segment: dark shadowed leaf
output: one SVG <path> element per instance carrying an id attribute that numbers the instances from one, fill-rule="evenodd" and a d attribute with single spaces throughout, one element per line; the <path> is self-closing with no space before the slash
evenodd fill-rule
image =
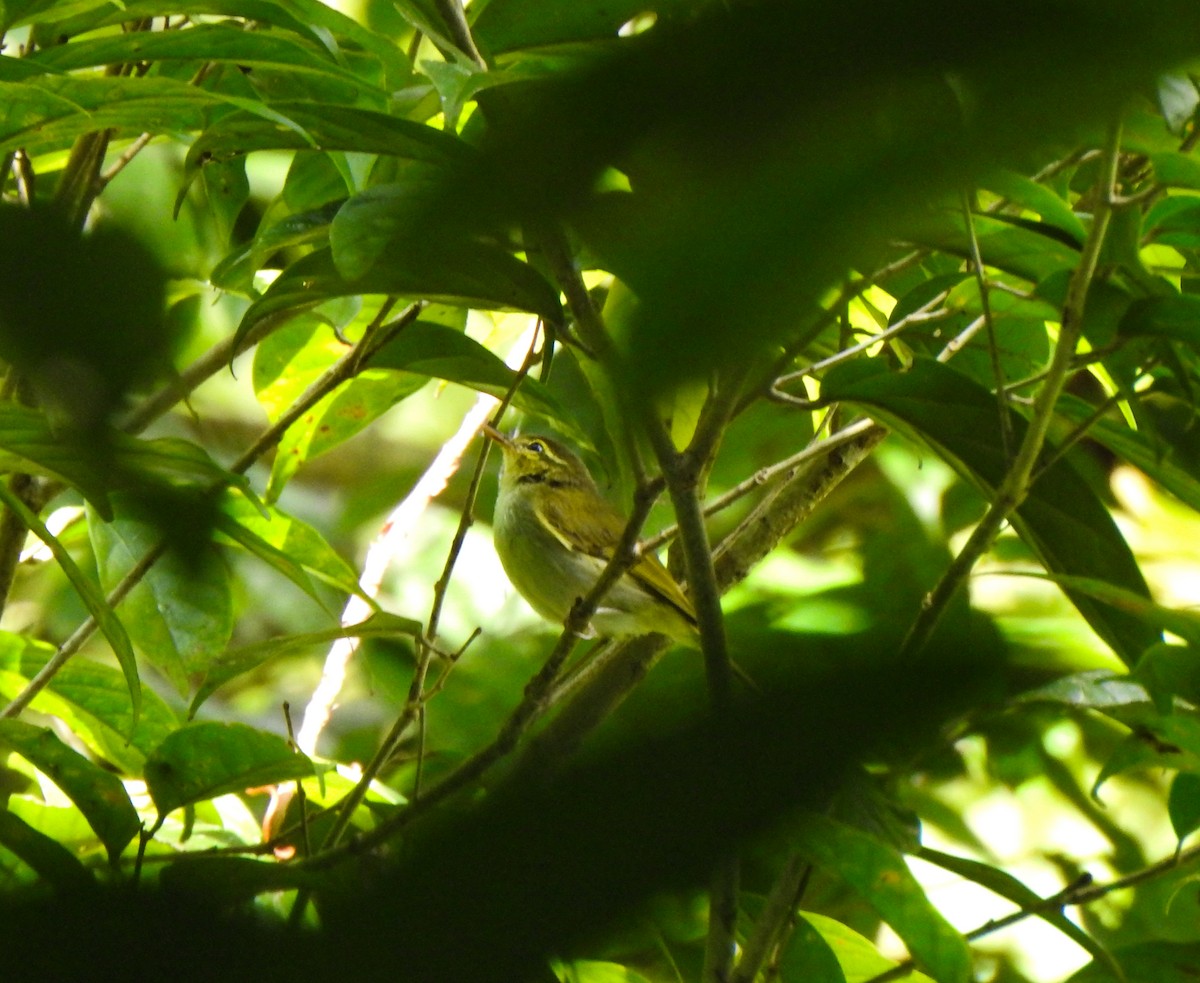
<path id="1" fill-rule="evenodd" d="M 995 399 L 987 390 L 942 364 L 918 359 L 907 372 L 897 371 L 880 358 L 837 366 L 822 380 L 822 393 L 826 399 L 860 402 L 928 441 L 969 480 L 992 494 L 1009 467 L 1003 453 Z M 1131 551 L 1104 504 L 1067 460 L 1059 460 L 1040 476 L 1014 518 L 1014 525 L 1051 573 L 1100 581 L 1150 601 L 1147 587 Z M 1068 595 L 1086 619 L 1127 664 L 1133 664 L 1146 648 L 1159 639 L 1161 634 L 1138 616 L 1094 601 L 1089 594 L 1067 587 Z M 1019 442 L 1025 431 L 1026 421 L 1013 412 L 1010 416 L 1014 437 Z"/>
<path id="2" fill-rule="evenodd" d="M 111 859 L 116 859 L 141 828 L 141 822 L 119 778 L 94 764 L 65 744 L 49 730 L 11 719 L 0 719 L 0 743 L 17 752 L 52 780 L 78 808 L 104 845 Z"/>
<path id="3" fill-rule="evenodd" d="M 89 891 L 97 884 L 77 857 L 59 842 L 35 829 L 15 814 L 7 810 L 0 810 L 0 846 L 12 852 L 48 883 L 54 886 L 58 891 L 77 894 Z"/>
<path id="4" fill-rule="evenodd" d="M 537 272 L 499 247 L 467 241 L 456 241 L 443 250 L 409 250 L 402 256 L 388 255 L 388 262 L 378 262 L 363 276 L 353 280 L 344 279 L 336 269 L 329 249 L 316 251 L 291 265 L 247 311 L 237 331 L 240 337 L 265 316 L 288 312 L 301 312 L 333 298 L 367 294 L 388 295 L 439 301 L 487 310 L 525 310 L 557 323 L 562 314 L 557 294 Z"/>

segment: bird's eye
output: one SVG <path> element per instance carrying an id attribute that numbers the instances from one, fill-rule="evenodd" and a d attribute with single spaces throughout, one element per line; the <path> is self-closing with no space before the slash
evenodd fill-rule
<path id="1" fill-rule="evenodd" d="M 527 446 L 530 451 L 536 454 L 543 454 L 545 449 L 543 444 L 539 441 L 534 440 L 529 442 Z"/>

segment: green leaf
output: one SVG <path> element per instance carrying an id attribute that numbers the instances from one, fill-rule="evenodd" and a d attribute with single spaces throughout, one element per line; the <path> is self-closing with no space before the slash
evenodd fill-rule
<path id="1" fill-rule="evenodd" d="M 1176 705 L 1175 697 L 1180 697 L 1194 705 L 1200 705 L 1200 649 L 1194 645 L 1179 645 L 1162 643 L 1149 648 L 1134 670 L 1133 677 L 1142 683 L 1154 698 L 1160 712 L 1167 713 Z"/>
<path id="2" fill-rule="evenodd" d="M 372 367 L 399 370 L 456 383 L 500 397 L 510 389 L 518 375 L 500 358 L 463 332 L 419 319 L 407 327 L 372 356 L 367 364 Z M 518 408 L 554 421 L 569 429 L 572 425 L 564 409 L 544 385 L 534 378 L 526 377 L 514 395 L 513 402 Z"/>
<path id="3" fill-rule="evenodd" d="M 374 371 L 361 372 L 326 396 L 288 428 L 277 449 L 266 494 L 268 502 L 277 501 L 285 485 L 304 463 L 332 449 L 360 432 L 401 401 L 423 388 L 428 379 L 421 377 Z"/>
<path id="4" fill-rule="evenodd" d="M 18 753 L 54 782 L 77 807 L 106 848 L 110 860 L 115 860 L 141 828 L 141 822 L 119 778 L 92 763 L 65 744 L 49 730 L 11 719 L 0 719 L 0 742 Z"/>
<path id="5" fill-rule="evenodd" d="M 350 281 L 342 277 L 335 268 L 330 250 L 320 249 L 289 266 L 272 284 L 263 297 L 249 307 L 237 331 L 241 338 L 260 320 L 269 315 L 306 310 L 332 298 L 372 294 L 419 298 L 490 310 L 525 310 L 557 323 L 562 314 L 557 294 L 539 274 L 501 248 L 463 239 L 444 250 L 424 252 L 417 248 L 401 257 L 388 256 L 388 263 L 376 263 L 366 275 Z"/>
<path id="6" fill-rule="evenodd" d="M 121 603 L 132 640 L 148 660 L 165 674 L 182 696 L 188 691 L 190 673 L 205 671 L 224 650 L 233 631 L 233 607 L 229 573 L 219 555 L 211 547 L 186 560 L 171 550 L 154 564 Z M 123 515 L 106 524 L 93 516 L 88 524 L 102 584 L 110 591 L 129 571 L 158 546 L 161 536 L 154 526 Z"/>
<path id="7" fill-rule="evenodd" d="M 1200 161 L 1191 155 L 1180 153 L 1160 153 L 1150 155 L 1156 180 L 1161 184 L 1192 189 L 1200 189 Z"/>
<path id="8" fill-rule="evenodd" d="M 808 911 L 801 911 L 798 915 L 816 931 L 835 955 L 846 983 L 865 983 L 880 974 L 896 969 L 896 963 L 880 954 L 877 947 L 869 940 L 833 918 Z M 929 976 L 915 970 L 904 974 L 903 979 L 919 983 L 934 983 Z M 805 977 L 795 978 L 804 981 Z"/>
<path id="9" fill-rule="evenodd" d="M 293 750 L 283 738 L 237 723 L 201 722 L 186 725 L 168 736 L 146 762 L 144 775 L 149 791 L 161 818 L 178 808 L 207 800 L 223 794 L 241 792 L 249 788 L 279 783 L 313 774 L 313 764 L 306 756 Z"/>
<path id="10" fill-rule="evenodd" d="M 804 912 L 793 924 L 792 933 L 779 959 L 780 977 L 785 980 L 802 980 L 808 983 L 847 983 L 847 978 L 832 945 L 807 918 Z"/>
<path id="11" fill-rule="evenodd" d="M 818 866 L 842 879 L 896 931 L 922 968 L 940 983 L 964 983 L 971 977 L 969 949 L 962 936 L 948 923 L 927 898 L 899 853 L 861 832 L 823 816 L 811 815 L 805 817 L 798 829 L 797 848 Z"/>
<path id="12" fill-rule="evenodd" d="M 187 856 L 163 868 L 159 881 L 165 890 L 185 892 L 185 896 L 198 896 L 223 904 L 242 904 L 263 893 L 293 890 L 304 887 L 314 889 L 323 885 L 323 879 L 320 874 L 291 865 L 242 857 L 205 857 Z"/>
<path id="13" fill-rule="evenodd" d="M 923 846 L 918 857 L 973 882 L 1014 903 L 1020 909 L 1034 909 L 1037 915 L 1073 941 L 1100 962 L 1105 962 L 1116 970 L 1117 966 L 1108 951 L 1076 924 L 1064 915 L 1062 909 L 1047 909 L 1041 906 L 1044 899 L 1006 871 L 984 863 L 943 853 Z"/>
<path id="14" fill-rule="evenodd" d="M 1075 708 L 1108 711 L 1120 708 L 1140 706 L 1149 707 L 1152 700 L 1145 687 L 1128 676 L 1118 676 L 1105 669 L 1097 669 L 1065 676 L 1043 686 L 1024 692 L 1016 698 L 1018 703 L 1049 702 Z"/>
<path id="15" fill-rule="evenodd" d="M 80 135 L 110 128 L 116 137 L 135 137 L 146 132 L 153 134 L 201 129 L 206 109 L 225 103 L 221 97 L 197 87 L 163 77 L 107 77 L 43 76 L 19 82 L 0 81 L 0 154 L 23 148 L 32 154 L 68 147 Z"/>
<path id="16" fill-rule="evenodd" d="M 1117 774 L 1132 770 L 1175 769 L 1200 774 L 1200 719 L 1180 713 L 1165 715 L 1138 714 L 1132 731 L 1124 738 L 1104 764 L 1093 784 L 1091 795 L 1098 798 L 1099 789 L 1108 779 Z"/>
<path id="17" fill-rule="evenodd" d="M 201 447 L 178 438 L 140 439 L 113 432 L 103 433 L 104 454 L 95 453 L 95 437 L 86 449 L 71 435 L 58 432 L 43 412 L 13 403 L 2 403 L 0 407 L 0 470 L 32 473 L 59 479 L 74 487 L 105 519 L 112 518 L 110 495 L 115 491 L 139 486 L 149 479 L 168 483 L 229 484 L 247 487 L 247 480 L 222 468 Z"/>
<path id="18" fill-rule="evenodd" d="M 422 635 L 424 627 L 420 622 L 381 611 L 373 613 L 364 621 L 354 625 L 295 635 L 288 635 L 230 651 L 209 668 L 189 707 L 189 717 L 194 716 L 200 706 L 222 685 L 274 658 L 316 646 L 326 646 L 344 638 L 392 638 L 400 636 L 417 637 Z"/>
<path id="19" fill-rule="evenodd" d="M 1194 645 L 1200 646 L 1200 614 L 1186 609 L 1172 609 L 1155 603 L 1140 593 L 1136 593 L 1093 578 L 1026 572 L 1011 572 L 1002 575 L 1050 580 L 1070 590 L 1096 599 L 1139 620 L 1159 632 L 1166 630 L 1178 635 Z"/>
<path id="20" fill-rule="evenodd" d="M 246 175 L 244 158 L 211 163 L 201 173 L 206 209 L 212 218 L 221 243 L 233 240 L 235 224 L 249 196 L 249 183 Z"/>
<path id="21" fill-rule="evenodd" d="M 178 725 L 178 717 L 152 689 L 143 689 L 140 711 L 135 722 L 125 679 L 120 670 L 76 656 L 58 669 L 31 703 L 31 709 L 60 718 L 99 755 L 112 762 L 126 775 L 140 775 L 147 755 Z M 6 632 L 0 632 L 0 692 L 10 699 L 42 670 L 56 652 L 52 646 Z"/>
<path id="22" fill-rule="evenodd" d="M 1147 240 L 1177 247 L 1191 249 L 1200 247 L 1200 203 L 1194 196 L 1171 196 L 1162 198 L 1153 205 L 1145 216 L 1143 224 Z"/>
<path id="23" fill-rule="evenodd" d="M 973 220 L 977 240 L 985 264 L 1033 283 L 1040 282 L 1059 270 L 1075 268 L 1079 262 L 1079 250 L 1068 243 L 1075 233 L 1060 232 L 1054 224 L 1023 223 L 1001 216 L 974 215 Z M 972 253 L 970 240 L 962 215 L 946 212 L 918 227 L 912 234 L 913 242 L 970 260 Z"/>
<path id="24" fill-rule="evenodd" d="M 324 75 L 352 85 L 366 93 L 368 87 L 364 77 L 343 67 L 324 46 L 292 36 L 222 24 L 199 24 L 182 30 L 126 33 L 74 40 L 70 43 L 37 50 L 26 61 L 54 74 L 89 67 L 137 62 L 159 62 L 181 60 L 211 62 L 232 62 L 241 67 L 273 67 Z"/>
<path id="25" fill-rule="evenodd" d="M 1133 430 L 1109 417 L 1092 421 L 1093 408 L 1084 401 L 1065 394 L 1056 405 L 1055 413 L 1076 425 L 1090 421 L 1087 433 L 1089 437 L 1144 473 L 1193 509 L 1200 511 L 1200 476 L 1196 471 L 1196 462 L 1171 443 L 1153 441 L 1142 432 Z"/>
<path id="26" fill-rule="evenodd" d="M 1067 983 L 1194 983 L 1195 967 L 1200 964 L 1200 942 L 1174 942 L 1157 939 L 1153 941 L 1124 946 L 1113 951 L 1122 971 L 1116 973 L 1107 965 L 1092 963 L 1070 977 Z"/>
<path id="27" fill-rule="evenodd" d="M 345 106 L 323 105 L 318 108 L 306 103 L 282 101 L 271 105 L 290 125 L 269 125 L 260 114 L 244 110 L 231 111 L 203 131 L 189 149 L 184 170 L 191 177 L 206 160 L 240 156 L 257 150 L 347 150 L 424 162 L 443 167 L 470 160 L 473 155 L 468 145 L 451 135 L 423 124 L 371 110 Z"/>
<path id="28" fill-rule="evenodd" d="M 271 565 L 318 602 L 322 600 L 310 576 L 315 576 L 343 592 L 361 594 L 356 573 L 332 548 L 315 528 L 272 506 L 261 506 L 234 492 L 222 499 L 218 528 L 233 541 Z M 364 597 L 374 607 L 375 601 Z"/>
<path id="29" fill-rule="evenodd" d="M 333 201 L 318 208 L 289 216 L 259 232 L 252 241 L 235 249 L 218 263 L 210 275 L 211 284 L 221 289 L 252 293 L 254 276 L 263 262 L 278 251 L 303 245 L 322 244 L 327 240 L 330 225 L 342 201 Z"/>
<path id="30" fill-rule="evenodd" d="M 39 518 L 4 482 L 0 482 L 0 499 L 51 551 L 57 563 L 74 588 L 112 648 L 125 676 L 129 691 L 135 724 L 142 699 L 141 686 L 135 657 L 131 643 L 123 624 L 98 586 L 79 568 L 70 554 L 57 538 L 53 536 Z"/>
<path id="31" fill-rule="evenodd" d="M 1168 812 L 1173 830 L 1180 845 L 1188 835 L 1200 827 L 1200 775 L 1184 772 L 1175 775 L 1171 785 L 1168 801 Z"/>
<path id="32" fill-rule="evenodd" d="M 96 882 L 84 866 L 72 852 L 50 837 L 40 832 L 8 810 L 0 809 L 0 845 L 13 853 L 45 880 L 65 895 L 76 897 L 96 887 Z"/>
<path id="33" fill-rule="evenodd" d="M 1081 247 L 1086 235 L 1085 227 L 1068 203 L 1048 187 L 1011 171 L 998 171 L 984 177 L 982 186 L 1009 201 L 1037 214 L 1043 222 L 1067 234 Z"/>
<path id="34" fill-rule="evenodd" d="M 921 435 L 951 465 L 990 496 L 1001 483 L 1009 467 L 1002 450 L 995 397 L 982 387 L 942 364 L 927 359 L 916 360 L 908 372 L 897 372 L 878 359 L 849 362 L 830 371 L 822 381 L 822 398 L 864 403 L 887 419 Z M 1013 516 L 1013 525 L 1051 573 L 1100 581 L 1149 601 L 1149 593 L 1134 556 L 1104 504 L 1066 459 L 1061 459 L 1039 476 L 1029 495 Z M 1097 604 L 1088 594 L 1068 589 L 1068 596 L 1088 622 L 1126 663 L 1132 665 L 1144 650 L 1157 641 L 1161 635 L 1136 614 Z M 1010 412 L 1013 436 L 1019 443 L 1027 429 L 1026 420 Z"/>
<path id="35" fill-rule="evenodd" d="M 1151 336 L 1183 341 L 1192 345 L 1200 344 L 1200 296 L 1183 294 L 1178 295 L 1155 297 L 1136 300 L 1130 305 L 1119 325 L 1119 334 L 1126 336 Z"/>

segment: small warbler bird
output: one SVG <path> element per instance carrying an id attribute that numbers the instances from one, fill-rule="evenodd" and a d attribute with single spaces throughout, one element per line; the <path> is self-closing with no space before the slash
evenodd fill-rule
<path id="1" fill-rule="evenodd" d="M 593 588 L 613 554 L 626 525 L 625 519 L 604 499 L 583 462 L 558 441 L 542 436 L 526 435 L 510 438 L 487 425 L 483 431 L 499 445 L 504 456 L 493 526 L 495 549 L 513 586 L 539 615 L 561 626 L 575 603 Z M 657 632 L 698 647 L 697 622 L 692 604 L 672 575 L 652 553 L 641 555 L 603 597 L 590 623 L 597 633 L 610 636 L 628 636 Z"/>

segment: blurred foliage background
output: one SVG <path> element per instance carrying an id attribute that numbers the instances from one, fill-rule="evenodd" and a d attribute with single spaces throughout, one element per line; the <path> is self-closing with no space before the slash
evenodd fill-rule
<path id="1" fill-rule="evenodd" d="M 0 1 L 0 467 L 0 930 L 15 979 L 83 978 L 115 971 L 211 979 L 353 972 L 357 979 L 628 981 L 1184 981 L 1200 962 L 1193 834 L 1200 824 L 1200 450 L 1195 425 L 1200 356 L 1200 167 L 1195 156 L 1200 13 L 1188 2 L 772 3 L 394 0 L 327 6 L 314 0 Z M 615 505 L 653 500 L 642 535 L 690 585 L 704 626 L 702 653 L 648 640 L 581 640 L 537 619 L 509 587 L 489 541 L 496 472 L 475 434 L 489 414 L 506 427 L 553 433 L 577 448 Z"/>

